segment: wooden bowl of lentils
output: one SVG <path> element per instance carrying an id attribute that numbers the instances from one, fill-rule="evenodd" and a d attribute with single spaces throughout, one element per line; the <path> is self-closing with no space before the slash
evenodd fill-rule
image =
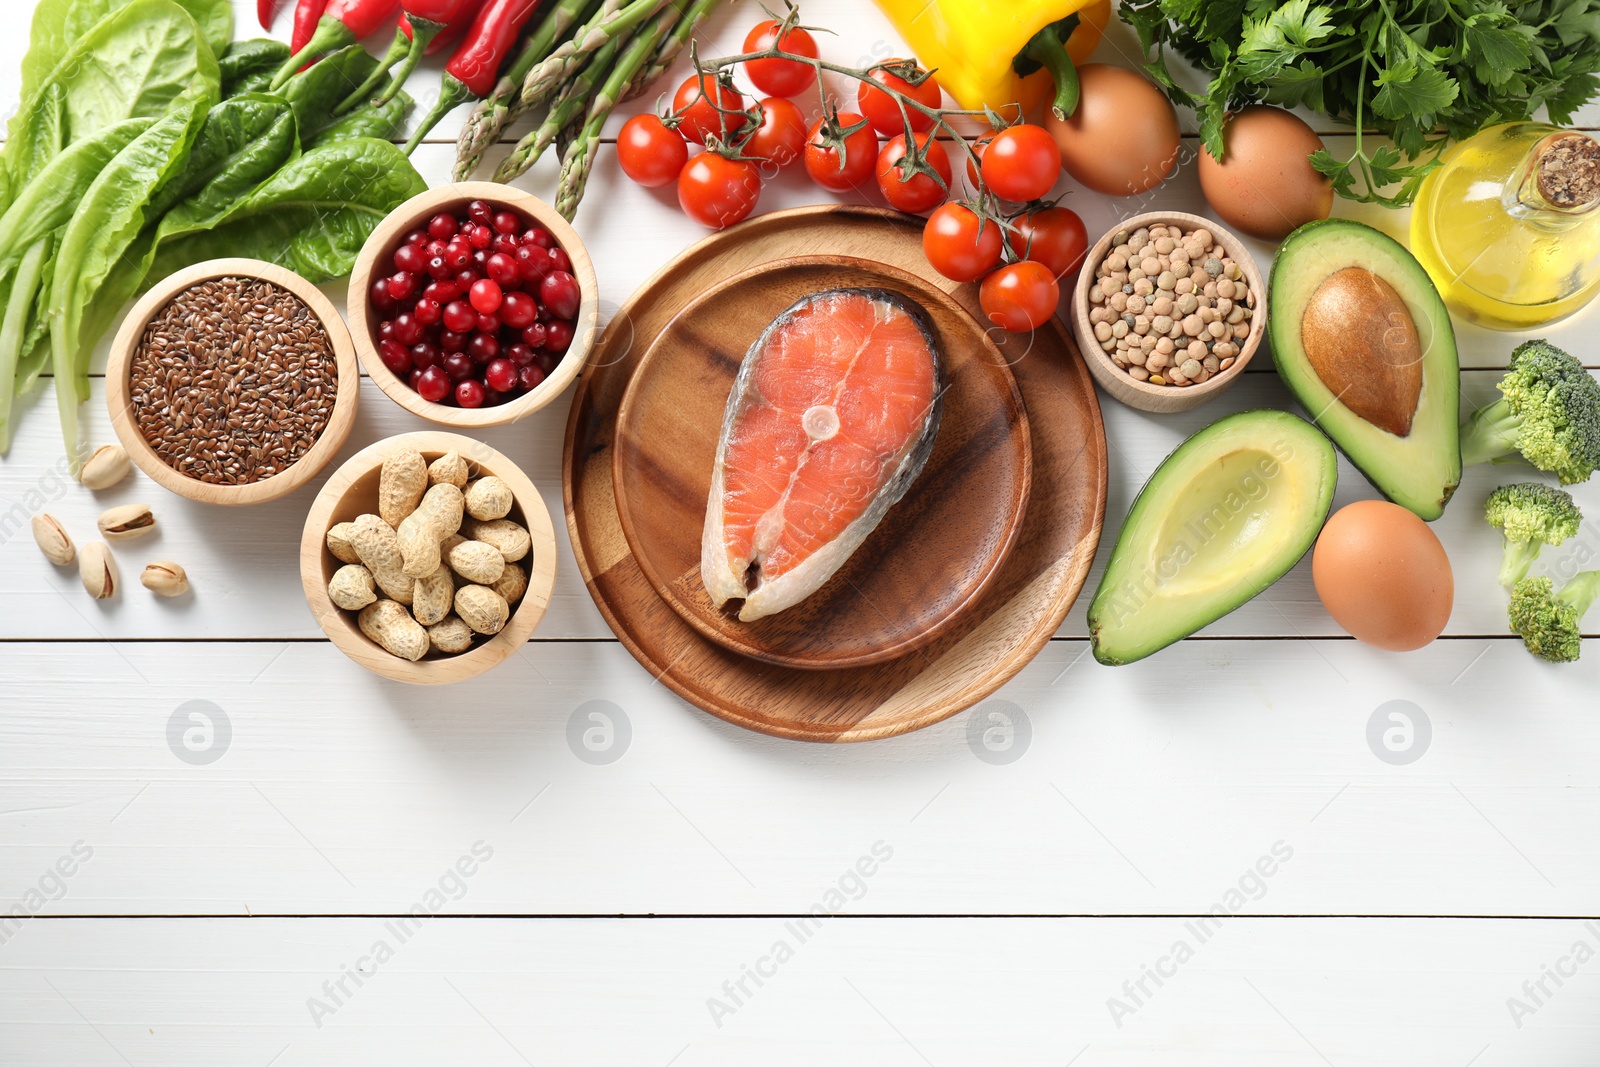
<path id="1" fill-rule="evenodd" d="M 313 477 L 337 454 L 353 424 L 359 398 L 359 368 L 351 338 L 337 310 L 317 288 L 297 274 L 265 261 L 229 258 L 202 262 L 168 276 L 134 305 L 114 339 L 107 368 L 107 400 L 114 429 L 131 459 L 155 482 L 178 494 L 200 502 L 227 505 L 255 504 L 283 497 Z"/>
<path id="2" fill-rule="evenodd" d="M 1114 398 L 1137 409 L 1160 413 L 1189 410 L 1221 394 L 1237 379 L 1261 345 L 1267 321 L 1265 281 L 1246 247 L 1218 224 L 1195 214 L 1156 212 L 1131 217 L 1101 238 L 1086 256 L 1074 293 L 1071 320 L 1083 356 L 1096 382 Z"/>

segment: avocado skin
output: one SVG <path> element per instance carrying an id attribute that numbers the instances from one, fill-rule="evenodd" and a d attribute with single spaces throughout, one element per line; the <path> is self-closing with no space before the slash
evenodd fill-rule
<path id="1" fill-rule="evenodd" d="M 1439 518 L 1460 481 L 1459 420 L 1459 363 L 1450 315 L 1425 269 L 1399 241 L 1369 226 L 1346 218 L 1306 222 L 1281 243 L 1270 273 L 1268 336 L 1277 373 L 1303 408 L 1380 493 L 1428 521 Z M 1403 439 L 1376 427 L 1335 400 L 1306 357 L 1299 335 L 1307 297 L 1332 273 L 1350 265 L 1373 271 L 1401 295 L 1419 328 L 1428 327 L 1431 341 L 1424 343 L 1422 397 L 1409 435 Z"/>
<path id="2" fill-rule="evenodd" d="M 1337 481 L 1337 456 L 1326 436 L 1300 417 L 1280 410 L 1252 409 L 1224 417 L 1191 435 L 1164 460 L 1136 495 L 1086 615 L 1093 654 L 1098 663 L 1114 667 L 1136 662 L 1192 634 L 1243 605 L 1282 577 L 1312 548 L 1330 510 Z M 1139 573 L 1149 537 L 1160 531 L 1185 499 L 1190 482 L 1182 481 L 1184 465 L 1191 460 L 1206 464 L 1219 462 L 1242 446 L 1275 454 L 1282 463 L 1304 464 L 1312 496 L 1288 502 L 1306 504 L 1304 511 L 1278 516 L 1283 521 L 1301 524 L 1272 554 L 1245 558 L 1237 581 L 1222 594 L 1208 598 L 1175 599 L 1154 612 L 1155 626 L 1131 635 L 1119 629 L 1117 603 L 1127 581 L 1148 577 Z M 1159 579 L 1145 603 L 1158 601 L 1165 580 Z M 1273 445 L 1292 444 L 1287 458 Z M 1191 505 L 1179 513 L 1194 514 Z"/>

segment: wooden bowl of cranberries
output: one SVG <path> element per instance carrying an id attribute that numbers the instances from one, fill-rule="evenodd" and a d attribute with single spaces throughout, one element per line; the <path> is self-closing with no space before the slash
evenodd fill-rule
<path id="1" fill-rule="evenodd" d="M 598 333 L 598 288 L 592 263 L 574 229 L 546 202 L 509 186 L 482 181 L 444 185 L 415 196 L 392 211 L 365 242 L 351 275 L 347 309 L 359 360 L 370 377 L 395 403 L 424 418 L 460 429 L 510 423 L 550 403 L 577 378 Z"/>

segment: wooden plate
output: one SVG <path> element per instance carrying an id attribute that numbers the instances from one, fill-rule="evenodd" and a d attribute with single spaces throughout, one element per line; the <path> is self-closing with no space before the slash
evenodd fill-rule
<path id="1" fill-rule="evenodd" d="M 976 321 L 941 289 L 903 270 L 850 257 L 820 255 L 766 263 L 736 276 L 693 299 L 658 334 L 635 369 L 619 411 L 614 439 L 613 474 L 620 523 L 635 559 L 658 594 L 699 633 L 727 648 L 769 663 L 808 669 L 856 667 L 892 660 L 931 642 L 977 602 L 999 571 L 1022 526 L 1031 475 L 1031 442 L 1023 402 L 1005 362 Z M 784 310 L 809 293 L 844 287 L 876 287 L 903 293 L 929 312 L 948 376 L 941 423 L 930 460 L 910 490 L 836 574 L 811 596 L 788 610 L 748 624 L 713 605 L 700 576 L 701 538 L 712 471 L 726 401 L 749 344 Z"/>
<path id="2" fill-rule="evenodd" d="M 1018 672 L 1049 640 L 1080 591 L 1098 545 L 1106 498 L 1106 442 L 1093 384 L 1063 323 L 1057 321 L 1029 336 L 995 337 L 1028 407 L 1034 467 L 1033 486 L 1022 531 L 999 575 L 979 604 L 933 643 L 888 664 L 813 672 L 770 665 L 733 653 L 704 638 L 657 595 L 631 553 L 617 513 L 610 460 L 617 413 L 633 371 L 653 340 L 688 302 L 719 281 L 763 263 L 813 254 L 852 255 L 890 264 L 929 280 L 977 315 L 977 288 L 944 281 L 929 268 L 920 245 L 923 220 L 884 209 L 822 205 L 770 213 L 702 240 L 645 282 L 608 325 L 573 396 L 563 458 L 563 492 L 569 532 L 577 563 L 600 612 L 625 647 L 661 683 L 710 713 L 748 728 L 788 738 L 839 742 L 886 738 L 938 722 L 985 698 Z"/>

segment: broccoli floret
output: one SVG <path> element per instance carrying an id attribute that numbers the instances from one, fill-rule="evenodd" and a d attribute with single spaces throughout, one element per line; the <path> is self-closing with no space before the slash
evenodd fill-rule
<path id="1" fill-rule="evenodd" d="M 1498 578 L 1503 586 L 1512 587 L 1525 576 L 1544 545 L 1559 545 L 1576 534 L 1582 522 L 1582 513 L 1566 491 L 1539 483 L 1516 483 L 1498 488 L 1487 499 L 1485 513 L 1487 521 L 1504 532 L 1504 552 Z"/>
<path id="2" fill-rule="evenodd" d="M 1580 624 L 1582 617 L 1600 593 L 1600 570 L 1580 572 L 1558 592 L 1554 592 L 1551 580 L 1545 577 L 1525 578 L 1518 582 L 1513 591 L 1508 611 L 1512 631 L 1520 635 L 1530 653 L 1552 662 L 1571 662 L 1579 658 L 1581 648 Z"/>
<path id="3" fill-rule="evenodd" d="M 1600 386 L 1574 357 L 1540 339 L 1520 344 L 1512 354 L 1508 370 L 1498 387 L 1504 398 L 1475 413 L 1461 428 L 1462 465 L 1500 459 L 1518 452 L 1535 467 L 1556 474 L 1564 485 L 1585 481 L 1600 465 Z"/>

